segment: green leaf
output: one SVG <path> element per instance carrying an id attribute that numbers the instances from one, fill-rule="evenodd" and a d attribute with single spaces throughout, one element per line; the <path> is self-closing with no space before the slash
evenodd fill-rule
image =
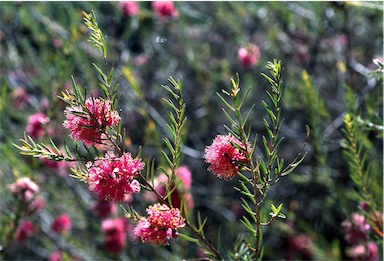
<path id="1" fill-rule="evenodd" d="M 235 108 L 234 108 L 220 95 L 217 91 L 217 94 L 219 97 L 224 103 L 227 107 L 233 111 L 236 111 Z"/>
<path id="2" fill-rule="evenodd" d="M 199 243 L 199 239 L 194 238 L 181 233 L 179 233 L 179 236 L 183 239 L 188 241 L 192 243 Z"/>
<path id="3" fill-rule="evenodd" d="M 161 152 L 169 167 L 172 168 L 173 164 L 171 160 L 169 158 L 167 154 L 163 151 L 161 151 Z"/>
<path id="4" fill-rule="evenodd" d="M 94 63 L 92 63 L 92 64 L 100 75 L 106 84 L 107 82 L 108 84 L 108 78 L 106 76 L 98 66 Z"/>
<path id="5" fill-rule="evenodd" d="M 253 227 L 250 221 L 244 216 L 242 218 L 244 219 L 240 219 L 240 222 L 250 231 L 254 234 L 256 235 L 256 231 Z"/>

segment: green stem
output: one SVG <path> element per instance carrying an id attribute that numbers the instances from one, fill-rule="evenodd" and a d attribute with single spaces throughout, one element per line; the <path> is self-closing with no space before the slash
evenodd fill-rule
<path id="1" fill-rule="evenodd" d="M 260 247 L 259 249 L 260 241 L 261 226 L 260 211 L 261 209 L 258 200 L 259 188 L 258 190 L 257 184 L 259 184 L 260 178 L 260 172 L 258 167 L 255 167 L 252 157 L 252 155 L 248 152 L 252 149 L 249 146 L 249 142 L 246 133 L 245 133 L 243 121 L 241 115 L 239 105 L 238 107 L 236 96 L 234 96 L 233 101 L 235 108 L 235 112 L 239 125 L 239 130 L 241 137 L 241 139 L 245 147 L 245 155 L 249 164 L 252 177 L 252 182 L 254 191 L 253 192 L 254 199 L 255 203 L 256 232 L 255 239 L 255 247 L 251 249 L 255 252 L 256 259 L 258 259 L 260 252 Z"/>

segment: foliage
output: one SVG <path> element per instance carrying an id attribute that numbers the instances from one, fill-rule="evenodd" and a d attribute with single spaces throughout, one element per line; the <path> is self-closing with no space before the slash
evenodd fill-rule
<path id="1" fill-rule="evenodd" d="M 265 259 L 351 259 L 342 224 L 358 211 L 365 215 L 371 227 L 370 238 L 382 249 L 382 223 L 377 212 L 382 213 L 383 120 L 382 6 L 374 2 L 174 2 L 179 14 L 177 19 L 162 19 L 157 16 L 150 2 L 140 2 L 138 15 L 125 16 L 118 2 L 11 2 L 0 5 L 1 72 L 0 77 L 0 178 L 1 191 L 0 254 L 2 259 L 47 259 L 55 251 L 61 251 L 63 259 L 165 259 L 218 258 L 217 251 L 224 260 L 255 259 L 260 254 Z M 104 129 L 115 149 L 144 158 L 146 166 L 140 177 L 143 191 L 150 191 L 155 187 L 152 181 L 164 173 L 169 177 L 165 194 L 156 196 L 167 204 L 177 203 L 172 195 L 176 190 L 172 183 L 177 168 L 185 164 L 192 172 L 194 209 L 188 209 L 186 199 L 182 199 L 181 208 L 189 225 L 166 247 L 147 246 L 128 236 L 123 250 L 117 254 L 106 251 L 101 219 L 94 208 L 98 200 L 85 184 L 69 176 L 87 177 L 83 163 L 105 155 L 97 146 L 88 147 L 70 141 L 62 125 L 64 119 L 63 110 L 76 99 L 83 105 L 86 97 L 99 97 L 110 100 L 123 119 L 120 124 Z M 205 148 L 216 134 L 229 132 L 252 145 L 248 160 L 254 164 L 250 172 L 244 164 L 235 180 L 225 182 L 208 173 L 203 157 Z M 45 209 L 28 215 L 25 206 L 10 193 L 9 185 L 23 177 L 29 177 L 41 187 L 38 196 L 45 200 Z M 110 218 L 130 217 L 129 225 L 134 226 L 151 202 L 140 194 L 131 198 L 129 203 L 120 205 Z M 257 44 L 261 52 L 256 66 L 245 69 L 237 59 L 237 50 L 249 43 Z M 50 120 L 43 127 L 43 136 L 37 139 L 26 134 L 29 116 L 42 111 Z M 21 243 L 14 241 L 17 224 L 26 219 L 32 221 L 38 229 L 34 236 Z M 72 230 L 65 234 L 54 233 L 51 228 L 54 218 L 66 212 L 73 220 Z M 225 87 L 232 75 L 231 88 L 237 89 L 235 105 L 230 91 Z M 255 201 L 260 202 L 259 229 L 255 220 Z M 255 255 L 256 242 L 255 232 L 264 247 Z M 359 208 L 361 201 L 370 204 L 368 211 Z M 50 165 L 40 156 L 59 161 Z M 284 71 L 278 60 L 270 62 L 274 57 L 284 62 Z M 83 161 L 78 166 L 72 165 L 73 161 Z M 20 148 L 29 155 L 20 156 Z M 95 10 L 87 15 L 81 10 Z M 283 214 L 286 220 L 275 219 Z M 282 174 L 292 168 L 290 175 Z M 22 88 L 27 95 L 19 94 Z"/>

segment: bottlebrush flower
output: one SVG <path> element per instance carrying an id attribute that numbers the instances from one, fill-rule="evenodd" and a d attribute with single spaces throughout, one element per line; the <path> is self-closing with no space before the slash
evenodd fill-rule
<path id="1" fill-rule="evenodd" d="M 45 208 L 45 202 L 44 198 L 40 197 L 36 197 L 27 207 L 27 214 L 31 215 Z"/>
<path id="2" fill-rule="evenodd" d="M 313 251 L 313 243 L 310 237 L 304 234 L 299 234 L 299 235 L 291 237 L 288 240 L 289 250 L 290 254 L 294 257 L 298 256 L 297 255 L 301 256 L 304 260 L 308 260 L 312 259 Z"/>
<path id="3" fill-rule="evenodd" d="M 71 227 L 72 225 L 72 221 L 70 217 L 66 214 L 62 214 L 56 218 L 52 224 L 52 230 L 56 232 L 57 233 L 67 232 Z"/>
<path id="4" fill-rule="evenodd" d="M 191 188 L 192 178 L 192 174 L 188 167 L 184 166 L 179 166 L 175 171 L 176 176 L 182 181 L 182 185 L 183 184 L 185 189 L 188 190 Z"/>
<path id="5" fill-rule="evenodd" d="M 367 222 L 364 216 L 357 213 L 353 213 L 350 221 L 345 221 L 341 224 L 344 228 L 345 238 L 348 243 L 353 244 L 357 243 L 361 240 L 367 239 L 370 228 L 370 226 Z"/>
<path id="6" fill-rule="evenodd" d="M 56 252 L 52 252 L 49 257 L 49 261 L 61 261 L 62 259 L 62 255 L 61 251 L 54 251 Z"/>
<path id="7" fill-rule="evenodd" d="M 124 15 L 129 16 L 133 16 L 137 15 L 139 11 L 139 7 L 137 2 L 131 1 L 121 1 L 120 4 L 121 9 Z"/>
<path id="8" fill-rule="evenodd" d="M 174 191 L 171 194 L 171 201 L 173 206 L 180 209 L 182 197 L 185 199 L 187 208 L 191 210 L 194 206 L 194 202 L 192 194 L 189 191 L 192 181 L 192 176 L 190 170 L 186 166 L 182 166 L 177 168 L 175 172 L 176 176 L 176 180 L 175 183 L 179 185 L 175 190 L 175 184 L 170 184 L 170 190 Z M 166 194 L 166 186 L 164 185 L 168 183 L 168 176 L 164 173 L 162 173 L 154 179 L 154 188 L 160 195 L 165 196 Z M 157 196 L 152 192 L 146 191 L 144 195 L 144 198 L 151 202 L 155 202 L 157 200 Z"/>
<path id="9" fill-rule="evenodd" d="M 138 181 L 133 178 L 143 169 L 145 164 L 139 159 L 133 159 L 130 153 L 125 153 L 120 157 L 114 156 L 113 152 L 106 153 L 106 154 L 104 159 L 97 159 L 93 162 L 89 162 L 85 165 L 87 166 L 89 175 L 87 181 L 89 185 L 89 190 L 97 193 L 100 199 L 118 202 L 124 201 L 127 193 L 138 193 L 140 190 L 140 185 Z"/>
<path id="10" fill-rule="evenodd" d="M 36 233 L 36 228 L 32 222 L 30 221 L 22 221 L 18 227 L 15 234 L 16 234 L 16 238 L 19 242 L 23 242 L 26 238 L 31 237 Z"/>
<path id="11" fill-rule="evenodd" d="M 152 7 L 156 14 L 156 15 L 162 19 L 171 18 L 177 18 L 179 14 L 174 4 L 174 2 L 170 1 L 156 1 L 152 2 Z"/>
<path id="12" fill-rule="evenodd" d="M 247 69 L 253 66 L 257 65 L 260 56 L 260 52 L 258 46 L 254 44 L 248 44 L 244 47 L 241 47 L 238 51 L 238 60 L 241 65 L 244 69 Z"/>
<path id="13" fill-rule="evenodd" d="M 135 235 L 141 238 L 141 242 L 147 242 L 156 245 L 169 245 L 168 240 L 171 238 L 176 238 L 178 234 L 177 230 L 185 226 L 185 222 L 183 217 L 181 215 L 179 209 L 174 208 L 170 209 L 167 205 L 156 204 L 147 208 L 148 218 L 142 218 L 137 225 L 134 230 Z"/>
<path id="14" fill-rule="evenodd" d="M 95 144 L 102 144 L 104 139 L 102 135 L 107 127 L 115 126 L 119 123 L 121 119 L 117 111 L 113 110 L 110 101 L 96 98 L 88 98 L 85 102 L 85 108 L 73 106 L 66 108 L 64 112 L 66 119 L 63 124 L 65 128 L 69 129 L 71 138 L 82 142 L 88 147 Z"/>
<path id="15" fill-rule="evenodd" d="M 22 110 L 23 109 L 29 104 L 29 96 L 26 90 L 22 87 L 19 87 L 15 88 L 11 95 L 11 99 L 15 108 L 18 110 Z"/>
<path id="16" fill-rule="evenodd" d="M 365 245 L 364 244 L 360 244 L 347 249 L 346 254 L 352 260 L 375 261 L 379 260 L 379 250 L 376 244 L 372 242 L 368 242 L 368 249 L 366 249 Z M 368 250 L 368 254 L 367 251 L 365 251 Z"/>
<path id="17" fill-rule="evenodd" d="M 39 189 L 38 185 L 29 178 L 28 177 L 24 177 L 24 178 L 19 179 L 14 183 L 9 185 L 9 187 L 14 196 L 23 201 L 26 203 L 31 203 L 31 202 L 35 196 L 39 191 Z"/>
<path id="18" fill-rule="evenodd" d="M 97 215 L 100 219 L 104 219 L 113 214 L 117 213 L 117 209 L 115 203 L 108 201 L 102 200 L 98 200 L 93 207 L 93 210 Z"/>
<path id="19" fill-rule="evenodd" d="M 126 230 L 127 221 L 125 218 L 121 218 L 113 219 L 109 218 L 111 219 L 107 219 L 102 222 L 102 228 L 105 238 L 104 246 L 106 250 L 112 253 L 118 253 L 124 248 L 126 239 Z"/>
<path id="20" fill-rule="evenodd" d="M 47 124 L 50 120 L 44 113 L 37 113 L 30 115 L 28 119 L 28 123 L 26 129 L 27 134 L 36 139 L 41 139 L 44 135 L 44 128 L 43 126 Z"/>
<path id="21" fill-rule="evenodd" d="M 244 153 L 245 148 L 244 144 L 232 135 L 218 135 L 213 141 L 212 145 L 206 147 L 204 156 L 207 163 L 211 164 L 208 168 L 209 171 L 214 173 L 217 177 L 229 180 L 236 176 L 239 169 L 239 162 L 246 162 L 247 160 Z M 250 149 L 250 144 L 247 148 Z M 241 149 L 237 148 L 240 147 Z"/>

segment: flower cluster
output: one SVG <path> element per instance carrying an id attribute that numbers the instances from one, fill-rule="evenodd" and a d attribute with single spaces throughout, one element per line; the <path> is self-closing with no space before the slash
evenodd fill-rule
<path id="1" fill-rule="evenodd" d="M 156 15 L 162 19 L 172 18 L 176 18 L 180 15 L 179 14 L 174 4 L 174 2 L 170 1 L 155 1 L 152 3 L 152 7 L 156 14 Z"/>
<path id="2" fill-rule="evenodd" d="M 14 106 L 17 110 L 21 110 L 25 108 L 29 103 L 29 95 L 26 90 L 22 87 L 18 87 L 12 92 L 11 97 L 11 99 Z"/>
<path id="3" fill-rule="evenodd" d="M 111 214 L 115 214 L 117 213 L 117 209 L 115 203 L 108 201 L 103 200 L 99 200 L 94 204 L 92 209 L 95 213 L 100 219 L 104 219 L 111 215 Z"/>
<path id="4" fill-rule="evenodd" d="M 362 240 L 364 240 L 368 238 L 368 234 L 370 229 L 370 225 L 367 222 L 364 216 L 357 213 L 353 213 L 350 221 L 345 221 L 341 224 L 344 228 L 344 232 L 346 241 L 350 244 L 354 244 Z"/>
<path id="5" fill-rule="evenodd" d="M 236 176 L 239 169 L 239 163 L 248 161 L 244 153 L 245 149 L 245 145 L 240 141 L 232 135 L 218 135 L 213 141 L 212 145 L 206 147 L 204 155 L 206 162 L 210 164 L 208 170 L 214 173 L 217 177 L 229 180 Z M 249 144 L 248 149 L 251 148 Z"/>
<path id="6" fill-rule="evenodd" d="M 368 242 L 368 247 L 366 250 L 366 246 L 362 243 L 358 245 L 351 247 L 347 249 L 346 254 L 352 260 L 376 261 L 379 260 L 379 250 L 376 244 L 372 242 Z"/>
<path id="7" fill-rule="evenodd" d="M 33 221 L 26 220 L 24 221 L 22 221 L 18 227 L 15 233 L 16 234 L 16 238 L 19 242 L 23 242 L 26 238 L 32 237 L 37 231 L 36 227 L 35 226 L 32 222 Z"/>
<path id="8" fill-rule="evenodd" d="M 260 55 L 260 51 L 258 46 L 254 44 L 247 44 L 245 47 L 241 47 L 238 51 L 238 60 L 241 65 L 244 69 L 247 69 L 253 66 L 257 65 Z"/>
<path id="9" fill-rule="evenodd" d="M 192 175 L 189 169 L 185 166 L 181 166 L 175 170 L 176 180 L 174 184 L 171 184 L 169 190 L 173 190 L 170 197 L 173 206 L 180 209 L 182 200 L 184 197 L 187 209 L 193 209 L 194 205 L 193 197 L 190 191 L 192 180 Z M 162 196 L 166 196 L 166 186 L 164 185 L 168 183 L 168 178 L 165 173 L 161 173 L 160 175 L 155 178 L 153 182 L 155 190 Z M 143 195 L 148 201 L 153 202 L 157 201 L 157 196 L 153 193 L 148 191 Z M 175 187 L 175 183 L 177 185 L 176 190 Z"/>
<path id="10" fill-rule="evenodd" d="M 57 233 L 64 233 L 68 231 L 71 227 L 72 225 L 72 221 L 70 217 L 66 214 L 62 214 L 56 218 L 52 224 L 52 230 L 56 232 Z"/>
<path id="11" fill-rule="evenodd" d="M 351 219 L 346 221 L 342 222 L 342 226 L 344 229 L 345 240 L 351 245 L 346 251 L 346 255 L 353 260 L 365 260 L 374 261 L 379 260 L 379 252 L 377 245 L 373 242 L 367 242 L 368 238 L 369 238 L 370 226 L 364 216 L 358 213 L 353 213 Z M 366 206 L 360 205 L 361 209 Z"/>
<path id="12" fill-rule="evenodd" d="M 71 106 L 66 108 L 64 112 L 66 119 L 63 124 L 65 128 L 69 129 L 71 138 L 75 140 L 83 142 L 87 147 L 96 144 L 103 144 L 103 136 L 106 127 L 116 126 L 120 121 L 121 119 L 117 111 L 113 110 L 110 101 L 96 98 L 88 98 L 85 102 L 85 107 L 79 106 Z"/>
<path id="13" fill-rule="evenodd" d="M 140 190 L 140 185 L 138 181 L 133 178 L 143 169 L 145 164 L 138 158 L 133 159 L 130 153 L 125 153 L 120 157 L 114 156 L 113 152 L 107 152 L 104 159 L 97 159 L 93 162 L 89 162 L 86 164 L 89 174 L 87 180 L 90 191 L 94 191 L 100 199 L 118 202 L 124 201 L 127 193 L 138 193 Z"/>
<path id="14" fill-rule="evenodd" d="M 294 236 L 293 236 L 288 239 L 289 253 L 293 257 L 299 256 L 305 260 L 309 260 L 313 259 L 313 244 L 312 239 L 307 235 L 303 234 L 299 234 Z"/>
<path id="15" fill-rule="evenodd" d="M 40 113 L 36 113 L 29 116 L 27 125 L 26 130 L 27 134 L 29 135 L 33 138 L 41 139 L 44 135 L 44 125 L 46 125 L 50 120 L 44 113 L 38 112 Z"/>
<path id="16" fill-rule="evenodd" d="M 127 220 L 124 218 L 119 218 L 115 219 L 109 218 L 111 219 L 107 219 L 102 222 L 102 228 L 105 238 L 104 246 L 106 250 L 112 253 L 118 253 L 124 248 L 126 239 L 126 225 Z"/>
<path id="17" fill-rule="evenodd" d="M 14 183 L 9 185 L 9 187 L 14 196 L 20 200 L 21 200 L 26 203 L 32 203 L 33 200 L 35 196 L 39 191 L 39 189 L 38 185 L 29 178 L 25 177 L 18 180 Z"/>
<path id="18" fill-rule="evenodd" d="M 147 242 L 156 245 L 169 245 L 168 240 L 171 238 L 176 238 L 178 234 L 177 230 L 185 226 L 185 222 L 183 217 L 181 215 L 179 209 L 174 208 L 170 209 L 167 205 L 156 204 L 147 208 L 148 218 L 142 218 L 137 225 L 134 230 L 135 235 L 141 238 L 141 242 Z"/>
<path id="19" fill-rule="evenodd" d="M 60 251 L 54 251 L 56 252 L 52 252 L 49 257 L 49 261 L 61 261 L 62 259 L 62 252 Z"/>
<path id="20" fill-rule="evenodd" d="M 120 4 L 121 9 L 124 15 L 129 16 L 134 16 L 138 14 L 139 12 L 139 6 L 137 2 L 133 1 L 121 1 Z"/>

